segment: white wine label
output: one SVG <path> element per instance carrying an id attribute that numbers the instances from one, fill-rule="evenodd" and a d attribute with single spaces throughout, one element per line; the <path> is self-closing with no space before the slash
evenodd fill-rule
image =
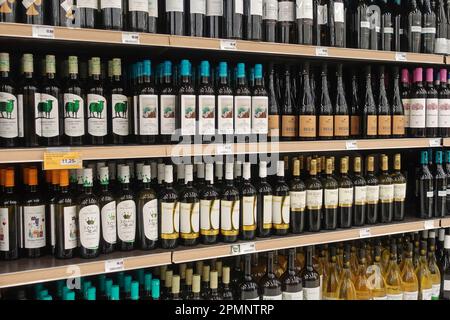
<path id="1" fill-rule="evenodd" d="M 440 295 L 440 287 L 441 287 L 440 283 L 438 284 L 433 284 L 432 287 L 432 300 L 438 300 Z"/>
<path id="2" fill-rule="evenodd" d="M 320 300 L 320 295 L 321 293 L 320 286 L 313 288 L 303 288 L 304 300 Z"/>
<path id="3" fill-rule="evenodd" d="M 317 8 L 317 23 L 320 25 L 327 25 L 328 21 L 328 9 L 327 5 L 318 5 Z"/>
<path id="4" fill-rule="evenodd" d="M 272 215 L 272 220 L 273 224 L 289 224 L 290 218 L 290 196 L 273 196 Z"/>
<path id="5" fill-rule="evenodd" d="M 144 234 L 147 239 L 154 241 L 158 240 L 158 221 L 157 202 L 157 198 L 152 200 L 145 203 L 142 209 L 144 229 Z"/>
<path id="6" fill-rule="evenodd" d="M 379 199 L 379 195 L 380 189 L 379 185 L 367 185 L 367 194 L 366 192 L 367 198 L 367 202 L 371 204 L 373 204 L 378 203 Z"/>
<path id="7" fill-rule="evenodd" d="M 450 280 L 445 279 L 444 281 L 443 290 L 446 291 L 450 291 Z"/>
<path id="8" fill-rule="evenodd" d="M 434 192 L 432 191 L 427 191 L 426 193 L 426 197 L 429 198 L 435 197 L 434 196 Z"/>
<path id="9" fill-rule="evenodd" d="M 207 7 L 206 0 L 201 0 L 197 1 L 190 1 L 190 14 L 200 14 L 205 15 L 206 13 Z"/>
<path id="10" fill-rule="evenodd" d="M 23 109 L 23 95 L 18 95 L 18 133 L 19 137 L 24 137 L 24 128 Z"/>
<path id="11" fill-rule="evenodd" d="M 136 205 L 134 200 L 126 200 L 118 203 L 117 206 L 117 227 L 118 239 L 124 242 L 135 242 L 136 226 Z"/>
<path id="12" fill-rule="evenodd" d="M 159 108 L 158 103 L 158 95 L 139 95 L 139 103 L 138 101 L 139 109 L 139 130 L 138 135 L 158 135 L 159 131 L 158 122 L 158 112 Z"/>
<path id="13" fill-rule="evenodd" d="M 343 207 L 347 207 L 352 206 L 353 202 L 353 188 L 339 188 L 339 206 Z"/>
<path id="14" fill-rule="evenodd" d="M 273 296 L 262 295 L 262 300 L 282 300 L 283 295 L 281 294 Z"/>
<path id="15" fill-rule="evenodd" d="M 278 1 L 276 0 L 264 0 L 263 7 L 263 20 L 275 20 L 275 22 L 278 18 Z"/>
<path id="16" fill-rule="evenodd" d="M 436 34 L 436 28 L 434 27 L 423 27 L 422 30 L 422 34 Z"/>
<path id="17" fill-rule="evenodd" d="M 239 220 L 240 202 L 239 200 L 233 201 L 221 200 L 221 230 L 228 231 L 234 231 L 238 232 L 239 228 Z"/>
<path id="18" fill-rule="evenodd" d="M 166 0 L 166 12 L 183 12 L 184 10 L 184 1 L 178 0 Z"/>
<path id="19" fill-rule="evenodd" d="M 413 33 L 422 33 L 422 27 L 420 26 L 410 26 L 410 31 Z"/>
<path id="20" fill-rule="evenodd" d="M 134 11 L 147 12 L 148 14 L 149 8 L 149 1 L 147 0 L 127 0 L 129 1 L 128 10 L 130 11 Z"/>
<path id="21" fill-rule="evenodd" d="M 193 234 L 198 234 L 199 230 L 199 218 L 200 220 L 199 211 L 199 202 L 194 203 L 180 203 L 180 229 L 182 239 L 184 234 L 188 235 Z"/>
<path id="22" fill-rule="evenodd" d="M 439 104 L 439 100 L 436 98 L 427 98 L 426 101 L 426 127 L 429 128 L 434 128 L 438 127 L 438 122 Z"/>
<path id="23" fill-rule="evenodd" d="M 445 38 L 436 38 L 435 41 L 435 53 L 438 54 L 447 54 L 447 39 Z"/>
<path id="24" fill-rule="evenodd" d="M 9 243 L 9 221 L 8 208 L 0 208 L 0 251 L 8 251 L 10 250 Z"/>
<path id="25" fill-rule="evenodd" d="M 394 199 L 397 201 L 401 201 L 405 199 L 406 197 L 406 183 L 403 183 L 399 184 L 394 184 Z"/>
<path id="26" fill-rule="evenodd" d="M 338 206 L 339 200 L 339 189 L 324 189 L 324 204 L 326 208 L 335 208 Z"/>
<path id="27" fill-rule="evenodd" d="M 354 187 L 355 193 L 355 204 L 361 205 L 366 203 L 367 197 L 367 187 L 365 186 L 356 186 Z"/>
<path id="28" fill-rule="evenodd" d="M 116 211 L 116 201 L 111 201 L 103 206 L 101 209 L 101 215 L 102 225 L 101 223 L 102 231 L 102 236 L 105 242 L 111 244 L 115 244 L 117 240 L 117 234 Z"/>
<path id="29" fill-rule="evenodd" d="M 252 107 L 252 133 L 257 134 L 268 134 L 268 97 L 263 97 L 253 96 L 251 101 Z"/>
<path id="30" fill-rule="evenodd" d="M 304 300 L 303 293 L 303 291 L 298 291 L 300 292 L 283 292 L 282 295 L 282 300 Z"/>
<path id="31" fill-rule="evenodd" d="M 383 33 L 386 34 L 394 34 L 394 28 L 390 27 L 384 27 L 383 29 Z"/>
<path id="32" fill-rule="evenodd" d="M 313 0 L 296 0 L 296 18 L 299 19 L 308 19 L 312 20 L 313 18 Z"/>
<path id="33" fill-rule="evenodd" d="M 426 99 L 424 98 L 419 98 L 417 99 L 410 99 L 410 120 L 409 127 L 414 128 L 425 128 L 426 120 L 426 115 L 425 111 Z"/>
<path id="34" fill-rule="evenodd" d="M 256 196 L 243 196 L 241 202 L 242 200 L 242 204 L 243 217 L 242 226 L 245 227 L 251 226 L 256 228 L 256 203 L 257 199 Z"/>
<path id="35" fill-rule="evenodd" d="M 430 289 L 422 289 L 420 293 L 420 298 L 421 296 L 420 300 L 432 300 L 433 291 L 432 288 L 428 288 Z"/>
<path id="36" fill-rule="evenodd" d="M 73 94 L 66 93 L 64 96 L 64 132 L 66 136 L 73 137 L 79 137 L 84 136 L 85 132 L 84 105 L 84 101 L 80 96 Z"/>
<path id="37" fill-rule="evenodd" d="M 381 203 L 382 202 L 392 202 L 394 198 L 394 186 L 393 184 L 389 185 L 385 185 L 381 184 L 380 186 L 379 184 L 380 190 L 379 195 Z"/>
<path id="38" fill-rule="evenodd" d="M 67 250 L 72 249 L 77 247 L 78 243 L 78 231 L 76 210 L 76 206 L 72 206 L 63 208 L 64 224 L 64 249 Z"/>
<path id="39" fill-rule="evenodd" d="M 447 193 L 447 191 L 445 190 L 439 190 L 438 193 L 438 197 L 446 197 Z"/>
<path id="40" fill-rule="evenodd" d="M 344 15 L 345 17 L 344 10 L 344 3 L 342 2 L 334 2 L 334 21 L 337 22 L 344 23 Z"/>
<path id="41" fill-rule="evenodd" d="M 370 29 L 371 26 L 369 21 L 361 21 L 360 24 L 360 28 L 363 28 Z"/>
<path id="42" fill-rule="evenodd" d="M 129 132 L 128 113 L 129 106 L 128 105 L 128 100 L 127 96 L 119 94 L 112 94 L 112 130 L 114 134 L 122 136 L 128 136 Z"/>
<path id="43" fill-rule="evenodd" d="M 82 247 L 89 249 L 98 249 L 100 242 L 100 208 L 96 205 L 88 205 L 88 206 L 81 208 L 78 215 L 78 219 L 80 238 L 80 243 Z"/>
<path id="44" fill-rule="evenodd" d="M 235 121 L 235 134 L 251 134 L 251 119 L 250 115 L 251 111 L 251 96 L 235 96 L 235 109 L 234 113 Z"/>
<path id="45" fill-rule="evenodd" d="M 294 2 L 288 1 L 282 1 L 278 3 L 278 21 L 283 22 L 293 22 L 295 18 Z"/>
<path id="46" fill-rule="evenodd" d="M 306 206 L 306 191 L 292 191 L 290 192 L 291 206 L 291 210 L 294 211 L 301 211 L 305 210 Z"/>
<path id="47" fill-rule="evenodd" d="M 161 122 L 161 134 L 170 135 L 175 133 L 175 107 L 176 95 L 161 95 L 161 110 L 160 115 L 161 119 L 160 124 Z"/>
<path id="48" fill-rule="evenodd" d="M 321 189 L 317 190 L 307 190 L 306 193 L 306 206 L 311 209 L 317 209 L 322 207 L 323 201 L 323 190 Z"/>
<path id="49" fill-rule="evenodd" d="M 263 205 L 263 224 L 266 225 L 271 225 L 272 223 L 272 218 L 273 212 L 272 214 L 273 208 L 273 196 L 271 195 L 265 195 L 263 199 L 264 204 Z"/>
<path id="50" fill-rule="evenodd" d="M 403 300 L 403 293 L 399 293 L 401 294 L 387 294 L 387 300 Z"/>
<path id="51" fill-rule="evenodd" d="M 217 200 L 200 200 L 200 224 L 201 230 L 219 230 L 220 224 L 220 200 L 216 199 Z"/>
<path id="52" fill-rule="evenodd" d="M 218 98 L 218 134 L 234 134 L 234 105 L 233 103 L 234 97 L 230 95 L 219 95 Z"/>
<path id="53" fill-rule="evenodd" d="M 96 0 L 77 0 L 76 4 L 77 8 L 83 8 L 98 9 L 98 1 Z"/>
<path id="54" fill-rule="evenodd" d="M 55 137 L 59 135 L 59 108 L 58 99 L 51 95 L 42 93 L 44 94 L 35 94 L 35 111 L 36 119 L 35 123 L 36 127 L 36 135 L 48 138 L 51 137 Z"/>
<path id="55" fill-rule="evenodd" d="M 222 16 L 223 14 L 223 0 L 207 0 L 206 7 L 207 16 Z"/>
<path id="56" fill-rule="evenodd" d="M 100 5 L 101 9 L 109 8 L 113 8 L 120 9 L 122 8 L 122 0 L 100 0 Z"/>
<path id="57" fill-rule="evenodd" d="M 216 112 L 215 97 L 214 95 L 199 95 L 198 100 L 199 98 L 199 134 L 204 135 L 215 135 L 215 122 L 216 124 L 215 117 L 216 117 L 215 112 Z"/>
<path id="58" fill-rule="evenodd" d="M 405 124 L 404 122 L 405 128 L 410 128 L 410 113 L 411 103 L 411 99 L 407 98 L 408 99 L 402 99 L 402 103 L 404 107 L 404 118 Z"/>
<path id="59" fill-rule="evenodd" d="M 182 95 L 181 98 L 181 135 L 195 135 L 196 129 L 196 95 Z"/>
<path id="60" fill-rule="evenodd" d="M 450 99 L 439 99 L 439 111 L 438 109 L 439 127 L 442 128 L 449 128 L 450 126 Z"/>
<path id="61" fill-rule="evenodd" d="M 263 3 L 262 5 L 263 0 L 250 0 L 250 14 L 253 15 L 262 16 L 263 8 Z"/>
<path id="62" fill-rule="evenodd" d="M 22 208 L 23 212 L 23 218 L 22 223 L 23 227 L 24 247 L 27 249 L 41 248 L 46 246 L 46 231 L 45 212 L 45 208 L 44 204 L 39 206 L 25 206 Z"/>
<path id="63" fill-rule="evenodd" d="M 243 16 L 243 0 L 234 0 L 234 12 L 237 14 L 242 14 Z"/>
<path id="64" fill-rule="evenodd" d="M 405 291 L 403 293 L 403 300 L 418 300 L 418 291 L 411 292 Z"/>
<path id="65" fill-rule="evenodd" d="M 180 221 L 179 212 L 179 202 L 171 203 L 161 202 L 161 238 L 166 239 L 174 239 L 178 238 L 179 226 L 179 219 Z"/>
<path id="66" fill-rule="evenodd" d="M 88 111 L 88 133 L 93 136 L 98 136 L 98 137 L 107 135 L 107 124 L 108 120 L 107 115 L 107 106 L 106 99 L 102 96 L 95 94 L 88 94 L 87 100 L 88 106 L 87 113 Z"/>
<path id="67" fill-rule="evenodd" d="M 158 0 L 148 0 L 149 11 L 148 12 L 149 17 L 154 17 L 158 18 Z"/>
<path id="68" fill-rule="evenodd" d="M 9 93 L 4 92 L 0 92 L 0 137 L 5 138 L 15 138 L 19 136 L 19 126 L 18 107 L 18 103 L 17 98 L 13 95 Z"/>

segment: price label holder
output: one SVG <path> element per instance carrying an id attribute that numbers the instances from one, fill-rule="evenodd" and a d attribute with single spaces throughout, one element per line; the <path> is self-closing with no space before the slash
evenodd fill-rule
<path id="1" fill-rule="evenodd" d="M 105 272 L 112 272 L 123 271 L 124 269 L 124 260 L 122 259 L 113 259 L 111 260 L 106 260 L 105 263 Z"/>
<path id="2" fill-rule="evenodd" d="M 363 228 L 359 230 L 359 234 L 360 238 L 366 238 L 371 237 L 371 229 L 369 228 Z"/>
<path id="3" fill-rule="evenodd" d="M 251 243 L 245 243 L 233 245 L 231 245 L 231 255 L 240 255 L 245 254 L 252 253 L 256 252 L 256 246 L 254 242 L 249 242 Z"/>
<path id="4" fill-rule="evenodd" d="M 233 151 L 232 144 L 220 144 L 222 145 L 217 145 L 216 150 L 217 155 L 227 155 L 232 154 L 232 149 Z"/>
<path id="5" fill-rule="evenodd" d="M 79 152 L 55 148 L 56 149 L 48 149 L 44 153 L 44 170 L 51 170 L 72 169 L 82 169 L 82 164 L 81 153 Z"/>
<path id="6" fill-rule="evenodd" d="M 237 42 L 234 40 L 220 40 L 220 46 L 221 50 L 229 50 L 233 51 L 237 50 Z"/>
<path id="7" fill-rule="evenodd" d="M 432 147 L 440 147 L 441 145 L 441 138 L 432 138 L 430 139 L 429 140 L 429 146 Z"/>
<path id="8" fill-rule="evenodd" d="M 424 221 L 424 229 L 427 230 L 434 229 L 435 227 L 434 220 L 426 220 L 428 221 Z"/>
<path id="9" fill-rule="evenodd" d="M 316 48 L 316 56 L 321 57 L 328 57 L 329 55 L 328 48 L 324 47 L 320 47 Z"/>
<path id="10" fill-rule="evenodd" d="M 407 53 L 403 52 L 396 52 L 395 55 L 395 60 L 397 61 L 406 62 L 408 61 L 407 57 Z"/>
<path id="11" fill-rule="evenodd" d="M 37 38 L 50 39 L 55 39 L 54 28 L 50 26 L 34 25 L 32 27 L 32 37 Z"/>
<path id="12" fill-rule="evenodd" d="M 349 140 L 347 141 L 346 142 L 346 150 L 357 150 L 358 148 L 357 141 L 355 140 Z"/>
<path id="13" fill-rule="evenodd" d="M 139 33 L 123 32 L 122 33 L 122 43 L 127 44 L 140 44 L 140 37 Z"/>

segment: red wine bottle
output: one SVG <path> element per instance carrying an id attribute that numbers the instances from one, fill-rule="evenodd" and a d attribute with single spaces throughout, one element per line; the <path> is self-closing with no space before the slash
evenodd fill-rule
<path id="1" fill-rule="evenodd" d="M 404 122 L 405 130 L 406 134 L 409 135 L 410 121 L 410 106 L 411 108 L 410 93 L 411 88 L 410 79 L 410 75 L 408 69 L 402 69 L 401 80 L 401 98 L 404 110 L 404 116 L 405 124 Z"/>
<path id="2" fill-rule="evenodd" d="M 438 93 L 433 84 L 434 77 L 433 76 L 433 68 L 426 68 L 426 88 L 427 92 L 426 105 L 426 137 L 437 137 L 438 131 L 438 116 L 439 106 Z"/>
<path id="3" fill-rule="evenodd" d="M 278 22 L 277 26 L 278 32 L 278 42 L 283 43 L 294 43 L 294 29 L 295 5 L 294 0 L 286 1 L 282 0 L 278 2 Z"/>
<path id="4" fill-rule="evenodd" d="M 363 108 L 362 113 L 362 122 L 363 136 L 366 138 L 377 138 L 377 113 L 374 99 L 372 89 L 371 71 L 371 67 L 367 65 L 366 70 L 366 80 L 365 99 Z"/>
<path id="5" fill-rule="evenodd" d="M 296 11 L 297 33 L 297 43 L 302 44 L 309 45 L 313 45 L 314 17 L 314 7 L 313 0 L 296 0 Z"/>
<path id="6" fill-rule="evenodd" d="M 411 105 L 410 110 L 410 132 L 411 136 L 416 137 L 425 137 L 425 126 L 426 120 L 425 109 L 426 99 L 427 93 L 423 86 L 422 82 L 423 78 L 423 72 L 422 68 L 416 68 L 414 71 L 414 79 L 413 77 L 414 86 L 411 91 L 410 100 Z"/>
<path id="7" fill-rule="evenodd" d="M 439 109 L 438 113 L 439 123 L 439 135 L 442 137 L 450 137 L 450 90 L 448 86 L 447 79 L 447 69 L 440 69 L 440 79 L 441 83 L 438 97 Z"/>
<path id="8" fill-rule="evenodd" d="M 400 76 L 398 67 L 394 67 L 394 83 L 392 103 L 392 117 L 393 115 L 392 124 L 392 136 L 396 138 L 400 138 L 405 136 L 405 117 L 404 108 L 400 92 L 399 79 Z"/>
<path id="9" fill-rule="evenodd" d="M 410 0 L 409 3 L 409 10 L 407 15 L 408 19 L 407 24 L 407 38 L 408 48 L 407 48 L 409 52 L 414 52 L 418 53 L 421 51 L 422 23 L 422 14 L 417 4 L 417 0 Z"/>
<path id="10" fill-rule="evenodd" d="M 184 1 L 178 0 L 165 0 L 165 15 L 166 27 L 165 29 L 168 34 L 173 35 L 185 35 L 185 20 Z"/>
<path id="11" fill-rule="evenodd" d="M 222 35 L 223 15 L 223 0 L 206 0 L 206 37 L 214 38 L 218 38 Z M 200 1 L 194 1 L 197 2 L 202 2 Z"/>
<path id="12" fill-rule="evenodd" d="M 245 25 L 244 32 L 244 38 L 247 40 L 251 40 L 262 41 L 262 21 L 263 9 L 262 0 L 244 0 L 244 27 Z"/>
<path id="13" fill-rule="evenodd" d="M 224 23 L 223 30 L 223 35 L 222 33 L 223 38 L 232 39 L 243 39 L 243 21 L 244 7 L 243 0 L 224 0 L 224 12 L 223 25 Z"/>

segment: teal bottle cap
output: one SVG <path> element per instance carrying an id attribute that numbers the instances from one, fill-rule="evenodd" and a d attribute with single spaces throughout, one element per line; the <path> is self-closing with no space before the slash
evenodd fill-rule
<path id="1" fill-rule="evenodd" d="M 119 295 L 120 287 L 117 285 L 113 285 L 111 289 L 111 295 L 110 300 L 115 300 L 115 301 L 119 300 Z"/>
<path id="2" fill-rule="evenodd" d="M 87 298 L 88 289 L 91 287 L 92 283 L 91 281 L 84 281 L 82 289 L 83 287 L 82 293 L 83 291 L 83 296 L 86 300 Z"/>
<path id="3" fill-rule="evenodd" d="M 151 76 L 152 72 L 151 74 L 151 61 L 149 60 L 144 60 L 143 63 L 143 75 L 146 76 Z"/>
<path id="4" fill-rule="evenodd" d="M 62 293 L 61 297 L 62 297 L 66 296 L 64 295 L 71 291 L 67 286 L 64 286 L 62 289 Z"/>
<path id="5" fill-rule="evenodd" d="M 124 279 L 125 275 L 124 272 L 119 272 L 117 275 L 117 282 L 120 288 L 123 288 L 124 286 Z"/>
<path id="6" fill-rule="evenodd" d="M 208 61 L 202 61 L 200 67 L 201 71 L 200 73 L 201 77 L 209 77 L 210 75 L 210 65 Z"/>
<path id="7" fill-rule="evenodd" d="M 145 281 L 145 270 L 143 269 L 138 269 L 136 272 L 136 277 L 139 283 L 139 284 L 143 286 Z"/>
<path id="8" fill-rule="evenodd" d="M 151 273 L 147 273 L 146 275 L 145 273 L 144 279 L 145 277 L 144 282 L 144 290 L 147 291 L 151 291 L 152 289 L 152 275 Z"/>
<path id="9" fill-rule="evenodd" d="M 239 63 L 237 66 L 237 77 L 240 78 L 244 78 L 246 77 L 245 64 L 243 63 Z"/>
<path id="10" fill-rule="evenodd" d="M 45 296 L 44 296 L 40 299 L 45 301 L 46 299 L 48 301 L 53 300 L 52 297 L 53 296 L 47 295 Z"/>
<path id="11" fill-rule="evenodd" d="M 155 300 L 159 299 L 160 295 L 160 280 L 158 279 L 153 279 L 152 282 L 152 291 L 151 289 L 152 294 L 152 298 Z"/>
<path id="12" fill-rule="evenodd" d="M 41 292 L 44 288 L 44 287 L 42 283 L 41 283 L 34 285 L 34 292 L 35 298 L 39 298 L 40 291 Z"/>
<path id="13" fill-rule="evenodd" d="M 254 70 L 255 75 L 255 79 L 262 79 L 263 77 L 263 69 L 262 64 L 256 64 Z"/>
<path id="14" fill-rule="evenodd" d="M 87 300 L 91 301 L 96 300 L 96 288 L 94 287 L 89 287 L 87 291 Z"/>
<path id="15" fill-rule="evenodd" d="M 427 165 L 428 163 L 428 152 L 426 151 L 422 151 L 421 154 L 420 161 L 421 165 Z"/>
<path id="16" fill-rule="evenodd" d="M 105 293 L 106 287 L 105 289 L 106 275 L 100 275 L 98 278 L 98 282 L 99 292 L 104 293 Z"/>
<path id="17" fill-rule="evenodd" d="M 450 150 L 449 150 L 447 151 L 446 152 L 446 163 L 450 163 Z"/>
<path id="18" fill-rule="evenodd" d="M 170 61 L 165 61 L 164 63 L 162 72 L 163 76 L 172 76 L 172 62 Z"/>
<path id="19" fill-rule="evenodd" d="M 65 284 L 64 280 L 60 280 L 56 282 L 56 294 L 58 298 L 62 298 L 63 293 L 63 289 L 65 285 Z"/>
<path id="20" fill-rule="evenodd" d="M 105 284 L 105 293 L 108 298 L 111 297 L 111 289 L 113 285 L 113 283 L 112 279 L 106 279 Z"/>
<path id="21" fill-rule="evenodd" d="M 63 300 L 71 301 L 75 300 L 75 292 L 71 291 L 67 291 L 69 292 L 66 292 L 63 298 Z"/>
<path id="22" fill-rule="evenodd" d="M 436 153 L 435 160 L 436 164 L 442 164 L 443 162 L 443 155 L 442 151 L 436 151 Z"/>
<path id="23" fill-rule="evenodd" d="M 227 62 L 220 62 L 219 65 L 219 77 L 227 77 L 228 75 L 228 69 Z"/>
<path id="24" fill-rule="evenodd" d="M 131 287 L 132 277 L 130 275 L 126 275 L 124 279 L 124 292 L 129 293 L 131 291 Z"/>
<path id="25" fill-rule="evenodd" d="M 137 77 L 142 77 L 143 75 L 143 64 L 142 62 L 138 62 L 137 65 Z"/>
<path id="26" fill-rule="evenodd" d="M 38 296 L 42 299 L 43 297 L 48 296 L 48 292 L 49 294 L 48 290 L 45 289 L 40 291 Z"/>
<path id="27" fill-rule="evenodd" d="M 131 284 L 131 300 L 139 300 L 139 282 L 137 281 L 133 281 Z"/>
<path id="28" fill-rule="evenodd" d="M 182 60 L 180 66 L 181 70 L 180 74 L 182 75 L 180 76 L 189 76 L 191 75 L 190 68 L 190 62 L 187 60 Z"/>
<path id="29" fill-rule="evenodd" d="M 137 77 L 138 72 L 137 69 L 137 63 L 134 63 L 131 68 L 132 78 L 132 79 L 136 79 Z"/>

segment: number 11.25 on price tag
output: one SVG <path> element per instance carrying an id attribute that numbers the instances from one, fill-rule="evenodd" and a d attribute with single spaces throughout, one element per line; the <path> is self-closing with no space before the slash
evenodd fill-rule
<path id="1" fill-rule="evenodd" d="M 82 161 L 80 152 L 44 152 L 44 170 L 50 170 L 73 169 L 82 169 Z"/>

